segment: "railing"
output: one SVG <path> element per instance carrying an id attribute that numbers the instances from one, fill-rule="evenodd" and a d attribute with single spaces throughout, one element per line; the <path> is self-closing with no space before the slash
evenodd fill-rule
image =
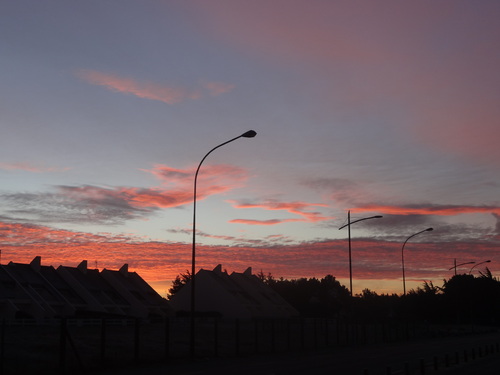
<path id="1" fill-rule="evenodd" d="M 189 318 L 145 319 L 54 319 L 39 321 L 24 319 L 8 321 L 3 321 L 0 334 L 0 375 L 72 373 L 76 370 L 87 370 L 101 368 L 114 368 L 135 363 L 167 362 L 189 357 Z M 395 342 L 427 337 L 433 334 L 428 326 L 395 321 L 387 321 L 376 323 L 362 323 L 339 319 L 275 319 L 241 320 L 200 317 L 196 319 L 196 357 L 224 357 L 297 351 L 314 351 L 322 348 Z"/>

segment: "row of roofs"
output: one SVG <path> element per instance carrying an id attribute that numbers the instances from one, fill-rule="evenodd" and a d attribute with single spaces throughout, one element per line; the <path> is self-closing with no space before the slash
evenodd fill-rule
<path id="1" fill-rule="evenodd" d="M 41 257 L 36 256 L 29 265 L 11 262 L 6 265 L 0 265 L 0 317 L 9 319 L 16 318 L 28 318 L 41 319 L 59 317 L 162 317 L 170 314 L 169 302 L 163 298 L 135 272 L 129 272 L 127 263 L 117 271 L 104 269 L 102 271 L 87 268 L 87 261 L 83 261 L 76 267 L 59 266 L 57 269 L 52 266 L 41 265 Z"/>
<path id="2" fill-rule="evenodd" d="M 189 282 L 167 301 L 135 272 L 129 272 L 127 263 L 118 270 L 99 269 L 89 269 L 85 260 L 76 267 L 59 266 L 58 268 L 41 264 L 41 257 L 36 256 L 29 265 L 11 262 L 6 265 L 0 265 L 0 318 L 10 319 L 23 318 L 44 319 L 62 317 L 124 317 L 147 318 L 188 314 L 190 312 L 191 286 Z M 252 273 L 251 268 L 242 273 L 233 272 L 229 274 L 219 265 L 211 271 L 202 269 L 196 274 L 196 314 L 235 318 L 284 318 L 298 315 L 297 311 L 287 303 L 284 299 Z"/>
<path id="3" fill-rule="evenodd" d="M 230 274 L 222 270 L 222 266 L 218 265 L 211 271 L 202 269 L 195 275 L 195 289 L 196 313 L 203 315 L 209 315 L 239 318 L 285 318 L 299 316 L 298 312 L 276 292 L 255 275 L 253 276 L 251 266 L 242 273 L 234 272 Z M 190 312 L 191 294 L 191 283 L 189 282 L 170 298 L 171 308 L 179 314 L 186 314 Z"/>

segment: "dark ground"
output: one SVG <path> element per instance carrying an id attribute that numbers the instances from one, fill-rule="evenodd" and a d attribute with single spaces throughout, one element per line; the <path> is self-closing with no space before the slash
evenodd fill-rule
<path id="1" fill-rule="evenodd" d="M 198 359 L 193 361 L 175 362 L 168 364 L 141 365 L 113 370 L 92 371 L 91 375 L 156 375 L 160 374 L 177 375 L 194 375 L 227 374 L 248 375 L 252 374 L 267 375 L 295 375 L 312 373 L 316 375 L 359 375 L 418 374 L 489 375 L 500 375 L 500 354 L 498 350 L 500 342 L 500 332 L 486 334 L 423 340 L 405 343 L 398 343 L 357 347 L 325 349 L 317 352 L 277 354 L 273 356 L 252 356 L 245 358 Z M 438 369 L 434 367 L 435 358 L 438 358 Z M 420 371 L 423 363 L 425 372 Z M 465 352 L 467 352 L 467 361 L 465 361 Z M 448 356 L 448 367 L 446 363 L 446 356 Z"/>

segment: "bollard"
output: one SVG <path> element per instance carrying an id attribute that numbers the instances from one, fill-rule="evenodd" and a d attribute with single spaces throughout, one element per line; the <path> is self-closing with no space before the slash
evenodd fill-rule
<path id="1" fill-rule="evenodd" d="M 439 368 L 439 362 L 437 357 L 435 357 L 433 359 L 434 365 L 434 369 L 436 372 Z"/>
<path id="2" fill-rule="evenodd" d="M 392 370 L 390 366 L 387 366 L 386 371 L 386 375 L 392 375 Z"/>
<path id="3" fill-rule="evenodd" d="M 406 375 L 410 375 L 410 367 L 408 362 L 406 362 L 404 366 L 404 374 Z"/>
<path id="4" fill-rule="evenodd" d="M 449 355 L 447 354 L 445 354 L 445 368 L 449 368 L 450 364 L 449 359 Z"/>
<path id="5" fill-rule="evenodd" d="M 424 359 L 420 359 L 420 374 L 423 375 L 425 374 L 425 361 Z"/>
<path id="6" fill-rule="evenodd" d="M 455 352 L 455 365 L 461 364 L 460 363 L 460 357 L 459 352 Z"/>
<path id="7" fill-rule="evenodd" d="M 468 361 L 468 354 L 467 350 L 464 350 L 464 362 L 467 363 Z"/>

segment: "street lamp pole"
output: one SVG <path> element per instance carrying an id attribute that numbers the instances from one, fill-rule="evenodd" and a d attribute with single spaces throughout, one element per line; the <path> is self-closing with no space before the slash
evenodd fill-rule
<path id="1" fill-rule="evenodd" d="M 417 235 L 427 231 L 431 231 L 434 229 L 431 227 L 416 233 L 408 237 L 404 242 L 402 246 L 401 254 L 402 260 L 402 264 L 403 284 L 403 295 L 406 295 L 405 273 L 404 260 L 404 248 L 409 239 Z"/>
<path id="2" fill-rule="evenodd" d="M 196 243 L 196 209 L 197 187 L 197 178 L 202 164 L 207 157 L 215 150 L 242 137 L 247 138 L 251 138 L 255 137 L 257 133 L 253 130 L 249 130 L 241 135 L 231 139 L 211 149 L 201 160 L 196 170 L 194 178 L 193 201 L 193 213 L 192 236 L 192 247 L 191 282 L 190 324 L 190 353 L 191 357 L 194 357 L 195 351 L 195 277 L 196 268 L 195 270 Z"/>
<path id="3" fill-rule="evenodd" d="M 339 228 L 339 231 L 347 226 L 348 228 L 348 236 L 349 258 L 349 266 L 350 288 L 350 294 L 352 298 L 353 293 L 352 290 L 353 290 L 352 285 L 352 265 L 351 244 L 351 224 L 362 221 L 370 219 L 378 218 L 382 218 L 384 216 L 379 215 L 363 218 L 351 222 L 350 217 L 350 209 L 348 212 L 348 220 L 347 224 L 344 225 Z"/>
<path id="4" fill-rule="evenodd" d="M 449 270 L 455 269 L 454 270 L 454 274 L 456 277 L 457 273 L 457 267 L 464 265 L 472 264 L 476 264 L 475 263 L 474 261 L 461 263 L 457 265 L 456 262 L 456 257 L 454 260 L 454 266 L 448 269 Z"/>
<path id="5" fill-rule="evenodd" d="M 482 264 L 486 263 L 490 263 L 491 261 L 492 260 L 487 260 L 476 264 L 470 269 L 469 274 L 471 274 L 472 270 L 476 267 Z"/>

